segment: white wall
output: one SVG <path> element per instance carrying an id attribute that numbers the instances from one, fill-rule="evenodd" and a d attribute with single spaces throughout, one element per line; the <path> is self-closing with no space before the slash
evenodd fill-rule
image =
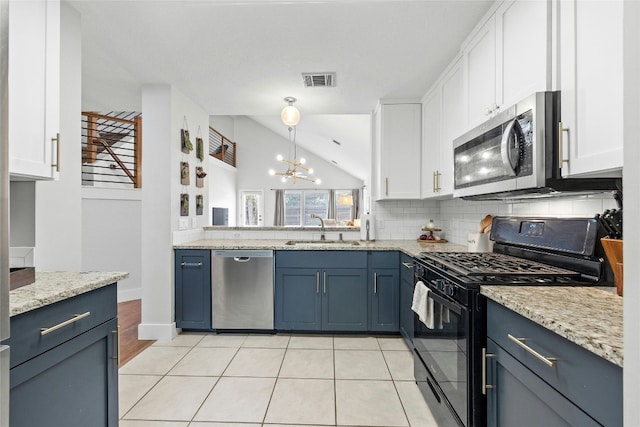
<path id="1" fill-rule="evenodd" d="M 640 245 L 637 239 L 640 234 L 640 225 L 637 220 L 640 216 L 640 169 L 637 164 L 640 153 L 640 2 L 626 1 L 624 5 L 624 51 L 624 156 L 623 180 L 624 190 L 624 219 L 625 235 L 631 237 L 624 240 L 624 256 L 626 260 L 624 274 L 626 285 L 624 289 L 624 412 L 624 424 L 629 426 L 636 425 L 640 419 L 640 406 L 638 400 L 640 393 L 640 335 L 636 328 L 640 323 L 640 312 L 637 307 L 640 300 L 640 288 L 637 284 L 640 273 L 640 266 L 637 261 L 640 257 Z"/>
<path id="2" fill-rule="evenodd" d="M 236 226 L 237 188 L 237 169 L 215 158 L 209 156 L 209 204 L 208 209 L 210 216 L 212 213 L 212 207 L 224 207 L 229 209 L 229 226 Z M 208 225 L 212 225 L 211 220 Z"/>
<path id="3" fill-rule="evenodd" d="M 298 147 L 298 158 L 303 157 L 307 159 L 307 166 L 314 169 L 314 176 L 321 179 L 321 185 L 299 180 L 296 185 L 281 182 L 279 177 L 268 176 L 268 169 L 274 169 L 280 172 L 286 170 L 284 163 L 276 161 L 276 155 L 281 154 L 288 159 L 289 147 L 288 140 L 278 135 L 249 118 L 245 117 L 235 119 L 234 133 L 237 146 L 237 190 L 264 190 L 264 226 L 273 226 L 275 203 L 275 192 L 270 189 L 347 189 L 360 188 L 364 185 L 362 181 L 348 174 L 327 161 Z"/>
<path id="4" fill-rule="evenodd" d="M 82 213 L 80 180 L 81 176 L 81 164 L 80 160 L 81 146 L 81 24 L 80 13 L 63 1 L 61 5 L 60 108 L 61 167 L 58 181 L 37 181 L 36 186 L 36 228 L 35 257 L 37 269 L 41 271 L 58 270 L 80 271 L 82 267 Z"/>
<path id="5" fill-rule="evenodd" d="M 235 129 L 234 131 L 235 122 L 234 118 L 230 116 L 209 116 L 209 125 L 221 134 L 226 138 L 234 142 L 235 142 Z"/>
<path id="6" fill-rule="evenodd" d="M 139 339 L 171 339 L 176 333 L 174 318 L 174 307 L 173 232 L 180 228 L 180 194 L 187 191 L 190 196 L 190 214 L 186 221 L 188 229 L 196 229 L 208 224 L 210 213 L 206 212 L 201 216 L 195 216 L 195 194 L 204 194 L 204 207 L 209 206 L 208 195 L 209 176 L 205 180 L 205 187 L 201 189 L 195 187 L 195 167 L 198 162 L 195 156 L 195 150 L 189 154 L 182 153 L 180 147 L 180 130 L 186 115 L 193 146 L 199 125 L 204 137 L 208 128 L 208 116 L 204 110 L 169 85 L 145 85 L 142 89 L 143 158 L 142 215 L 141 239 L 142 243 L 142 321 L 138 330 Z M 180 182 L 180 161 L 190 161 L 191 185 L 183 186 Z M 201 164 L 208 172 L 208 161 Z"/>
<path id="7" fill-rule="evenodd" d="M 82 248 L 83 256 L 82 271 L 123 271 L 129 273 L 129 277 L 118 282 L 118 302 L 142 298 L 142 273 L 141 262 L 142 250 L 141 227 L 141 213 L 142 203 L 140 190 L 90 188 L 82 189 Z"/>
<path id="8" fill-rule="evenodd" d="M 30 182 L 10 181 L 10 247 L 34 247 L 36 238 L 35 235 L 35 182 Z"/>

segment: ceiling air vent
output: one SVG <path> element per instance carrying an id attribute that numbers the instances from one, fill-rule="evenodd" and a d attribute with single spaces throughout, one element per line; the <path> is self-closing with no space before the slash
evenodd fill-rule
<path id="1" fill-rule="evenodd" d="M 329 73 L 302 73 L 303 78 L 305 87 L 335 87 L 336 83 L 336 74 L 333 72 Z"/>

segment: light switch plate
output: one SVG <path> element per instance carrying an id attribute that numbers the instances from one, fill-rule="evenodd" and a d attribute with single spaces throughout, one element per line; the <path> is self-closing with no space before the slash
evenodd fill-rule
<path id="1" fill-rule="evenodd" d="M 189 218 L 187 217 L 181 217 L 179 220 L 179 228 L 180 230 L 187 229 L 189 225 Z"/>

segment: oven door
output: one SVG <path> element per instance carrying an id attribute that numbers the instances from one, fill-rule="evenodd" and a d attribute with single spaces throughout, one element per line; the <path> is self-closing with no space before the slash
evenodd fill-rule
<path id="1" fill-rule="evenodd" d="M 464 425 L 468 424 L 469 392 L 469 373 L 470 317 L 469 309 L 442 294 L 430 283 L 425 282 L 430 290 L 428 298 L 432 300 L 435 313 L 434 329 L 429 328 L 416 317 L 414 337 L 414 343 L 416 351 L 426 366 L 432 378 L 444 395 L 446 399 Z"/>

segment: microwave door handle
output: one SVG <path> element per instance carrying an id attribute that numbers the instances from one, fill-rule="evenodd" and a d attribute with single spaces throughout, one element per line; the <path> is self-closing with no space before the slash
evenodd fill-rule
<path id="1" fill-rule="evenodd" d="M 506 171 L 509 176 L 516 176 L 515 168 L 512 163 L 510 158 L 509 151 L 509 141 L 510 137 L 515 130 L 516 120 L 514 119 L 507 125 L 503 133 L 501 143 L 501 155 L 502 161 Z"/>

